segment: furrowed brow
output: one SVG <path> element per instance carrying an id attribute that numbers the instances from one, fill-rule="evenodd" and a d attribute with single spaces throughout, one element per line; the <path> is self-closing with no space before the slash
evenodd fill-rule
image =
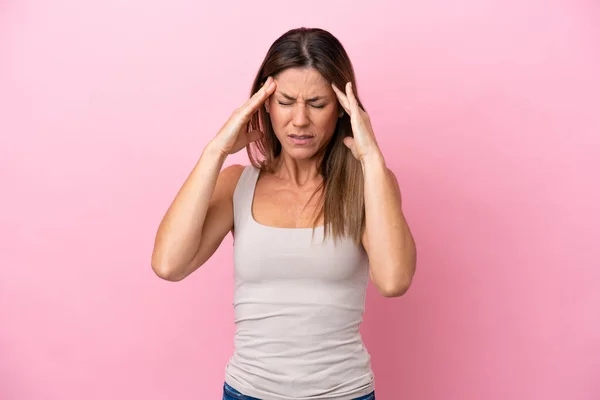
<path id="1" fill-rule="evenodd" d="M 306 100 L 306 102 L 315 102 L 319 100 L 325 99 L 325 96 L 316 96 Z M 277 92 L 280 94 L 284 97 L 288 99 L 293 101 L 297 100 L 296 98 L 289 95 L 283 92 Z"/>

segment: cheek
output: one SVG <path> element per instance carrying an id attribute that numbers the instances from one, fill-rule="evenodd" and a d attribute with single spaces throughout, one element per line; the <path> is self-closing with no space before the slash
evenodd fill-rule
<path id="1" fill-rule="evenodd" d="M 328 134 L 332 134 L 337 122 L 337 114 L 328 112 L 323 112 L 315 116 L 313 120 L 315 125 L 319 128 L 319 130 Z"/>
<path id="2" fill-rule="evenodd" d="M 277 102 L 271 102 L 269 107 L 271 120 L 274 125 L 284 123 L 286 122 L 284 121 L 290 119 L 289 112 L 289 111 L 280 106 L 275 103 Z"/>
<path id="3" fill-rule="evenodd" d="M 290 118 L 286 115 L 285 110 L 281 110 L 281 108 L 276 105 L 274 106 L 271 105 L 269 114 L 268 114 L 271 124 L 271 126 L 274 132 L 275 136 L 280 137 L 282 133 L 286 131 L 286 127 L 290 124 Z"/>

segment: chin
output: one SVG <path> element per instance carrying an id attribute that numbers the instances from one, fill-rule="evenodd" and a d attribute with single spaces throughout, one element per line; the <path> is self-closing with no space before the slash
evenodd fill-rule
<path id="1" fill-rule="evenodd" d="M 315 149 L 299 148 L 294 148 L 290 149 L 284 148 L 281 150 L 286 153 L 286 155 L 294 159 L 299 160 L 308 160 L 312 158 L 316 155 L 317 151 Z"/>

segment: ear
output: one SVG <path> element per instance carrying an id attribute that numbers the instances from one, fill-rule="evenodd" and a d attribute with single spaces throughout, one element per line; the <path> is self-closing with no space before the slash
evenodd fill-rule
<path id="1" fill-rule="evenodd" d="M 267 113 L 269 113 L 269 98 L 267 98 L 264 104 L 265 108 Z"/>

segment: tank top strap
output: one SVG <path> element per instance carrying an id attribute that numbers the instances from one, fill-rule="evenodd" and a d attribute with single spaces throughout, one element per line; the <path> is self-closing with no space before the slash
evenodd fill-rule
<path id="1" fill-rule="evenodd" d="M 261 171 L 250 164 L 245 167 L 239 179 L 233 194 L 234 224 L 235 231 L 238 231 L 249 218 L 251 216 L 253 199 L 256 185 L 260 172 Z"/>

